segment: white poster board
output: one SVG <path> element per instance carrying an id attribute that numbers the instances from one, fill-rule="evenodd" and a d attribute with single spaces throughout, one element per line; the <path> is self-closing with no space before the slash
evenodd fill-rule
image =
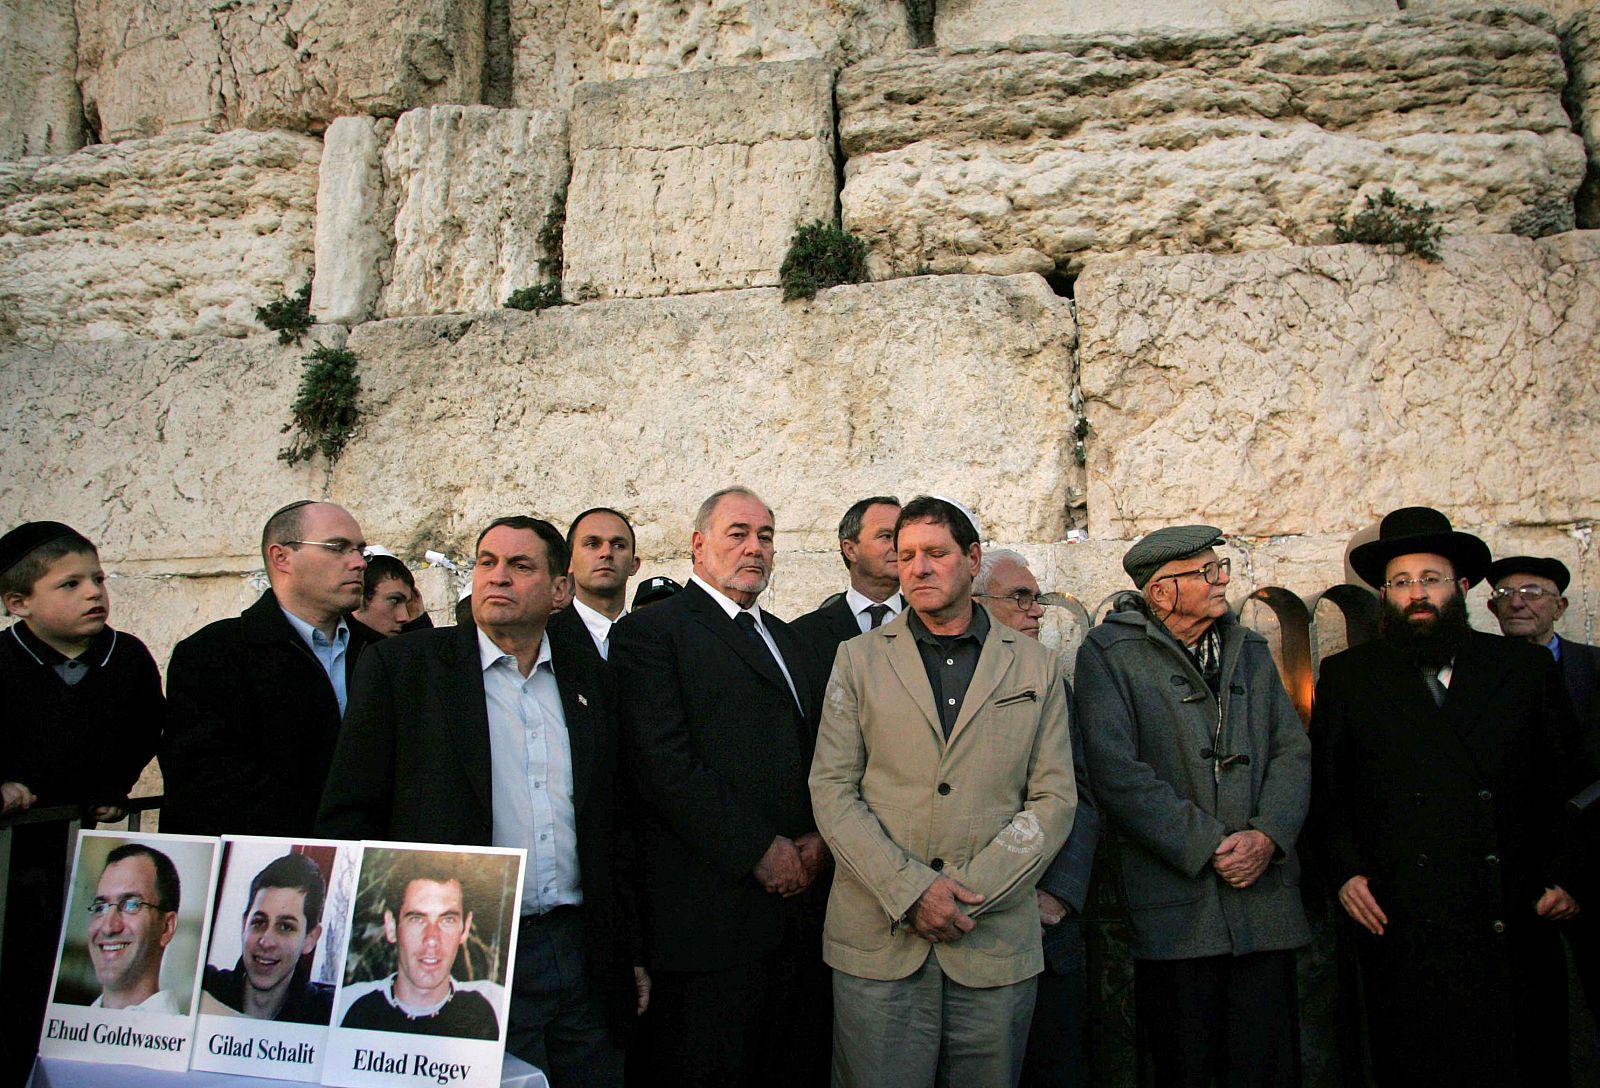
<path id="1" fill-rule="evenodd" d="M 510 981 L 515 958 L 525 854 L 523 850 L 366 842 L 347 926 L 348 940 L 321 1083 L 352 1088 L 414 1084 L 475 1088 L 492 1088 L 500 1082 L 510 1003 Z"/>
<path id="2" fill-rule="evenodd" d="M 209 930 L 219 842 L 205 837 L 85 830 L 79 837 L 40 1048 L 42 1056 L 185 1071 L 190 1064 L 204 936 Z"/>
<path id="3" fill-rule="evenodd" d="M 209 942 L 203 968 L 192 1069 L 313 1083 L 319 1079 L 347 935 L 345 930 L 360 863 L 360 846 L 345 841 L 228 836 L 224 839 Z"/>

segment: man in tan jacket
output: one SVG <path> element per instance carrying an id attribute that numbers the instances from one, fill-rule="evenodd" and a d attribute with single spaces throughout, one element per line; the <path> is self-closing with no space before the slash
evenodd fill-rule
<path id="1" fill-rule="evenodd" d="M 1063 668 L 1057 655 L 993 620 L 971 597 L 981 554 L 976 527 L 959 506 L 924 496 L 904 506 L 895 528 L 899 573 L 908 609 L 895 621 L 841 645 L 827 691 L 810 779 L 815 819 L 837 862 L 824 931 L 824 959 L 834 970 L 835 1010 L 833 1084 L 841 1086 L 1016 1085 L 1043 958 L 1034 885 L 1071 830 L 1076 803 Z"/>

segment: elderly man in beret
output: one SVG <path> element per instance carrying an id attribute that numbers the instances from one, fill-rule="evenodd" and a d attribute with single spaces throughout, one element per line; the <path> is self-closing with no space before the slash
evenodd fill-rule
<path id="1" fill-rule="evenodd" d="M 1381 597 L 1379 637 L 1322 662 L 1311 729 L 1316 748 L 1313 827 L 1339 901 L 1354 923 L 1375 1075 L 1381 1085 L 1569 1085 L 1563 960 L 1555 924 L 1577 914 L 1583 873 L 1562 817 L 1562 801 L 1595 778 L 1579 747 L 1575 717 L 1550 654 L 1526 643 L 1476 632 L 1469 624 L 1465 595 L 1491 568 L 1488 546 L 1429 507 L 1407 507 L 1384 516 L 1377 538 L 1351 550 L 1349 564 Z"/>
<path id="2" fill-rule="evenodd" d="M 1223 534 L 1212 526 L 1194 525 L 1159 529 L 1133 545 L 1122 564 L 1140 592 L 1120 594 L 1106 620 L 1088 632 L 1077 659 L 1075 717 L 1082 723 L 1090 773 L 1100 808 L 1121 843 L 1123 891 L 1133 931 L 1137 1039 L 1159 1085 L 1298 1085 L 1300 1072 L 1294 949 L 1307 943 L 1310 934 L 1300 902 L 1295 844 L 1309 804 L 1311 747 L 1263 638 L 1236 622 L 1226 599 L 1230 561 L 1215 553 Z"/>

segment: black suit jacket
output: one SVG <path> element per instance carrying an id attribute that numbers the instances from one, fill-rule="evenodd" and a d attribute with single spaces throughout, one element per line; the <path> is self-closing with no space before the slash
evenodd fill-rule
<path id="1" fill-rule="evenodd" d="M 211 623 L 175 646 L 168 669 L 166 726 L 159 753 L 165 792 L 160 828 L 166 833 L 302 836 L 310 833 L 340 727 L 340 711 L 334 691 L 320 663 L 285 617 L 271 589 L 238 616 Z M 382 637 L 351 618 L 344 664 L 348 684 L 365 649 Z"/>
<path id="2" fill-rule="evenodd" d="M 751 873 L 777 834 L 792 837 L 815 830 L 807 784 L 821 691 L 811 653 L 783 622 L 763 611 L 763 622 L 775 640 L 799 692 L 800 707 L 769 652 L 753 644 L 715 600 L 692 582 L 669 600 L 628 615 L 612 630 L 610 662 L 622 710 L 624 755 L 641 796 L 638 823 L 644 880 L 646 949 L 652 966 L 671 971 L 710 971 L 754 961 L 777 947 L 806 896 L 787 901 L 762 889 Z"/>
<path id="3" fill-rule="evenodd" d="M 476 626 L 466 624 L 409 633 L 370 649 L 358 669 L 315 829 L 319 835 L 345 839 L 380 838 L 404 841 L 486 846 L 492 844 L 491 745 Z M 633 1018 L 632 948 L 635 929 L 627 883 L 631 879 L 632 851 L 616 790 L 617 729 L 606 683 L 587 632 L 552 623 L 546 629 L 569 737 L 583 910 L 592 983 L 614 1033 L 622 1036 Z"/>
<path id="4" fill-rule="evenodd" d="M 1581 720 L 1591 716 L 1591 710 L 1600 713 L 1600 707 L 1594 707 L 1595 694 L 1600 688 L 1600 647 L 1562 639 L 1560 643 L 1561 654 L 1560 669 L 1564 683 L 1572 699 L 1576 711 Z"/>
<path id="5" fill-rule="evenodd" d="M 791 624 L 791 629 L 809 645 L 820 668 L 823 682 L 830 676 L 838 645 L 861 634 L 860 626 L 843 592 L 832 596 L 816 609 L 797 618 Z"/>

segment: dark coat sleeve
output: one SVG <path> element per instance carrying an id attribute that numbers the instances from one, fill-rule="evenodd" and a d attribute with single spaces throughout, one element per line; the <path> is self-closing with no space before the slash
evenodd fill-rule
<path id="1" fill-rule="evenodd" d="M 240 799 L 258 794 L 261 785 L 250 771 L 253 765 L 237 758 L 243 744 L 259 743 L 260 739 L 242 736 L 236 726 L 239 700 L 250 697 L 239 685 L 234 660 L 227 647 L 237 641 L 235 633 L 213 626 L 176 644 L 168 667 L 166 724 L 159 758 L 164 781 L 163 831 L 209 834 L 226 827 Z"/>
<path id="2" fill-rule="evenodd" d="M 1071 725 L 1072 751 L 1078 802 L 1074 823 L 1066 842 L 1041 877 L 1038 887 L 1059 899 L 1070 907 L 1074 913 L 1081 913 L 1086 905 L 1089 883 L 1100 830 L 1100 820 L 1089 779 L 1080 721 L 1074 716 Z"/>
<path id="3" fill-rule="evenodd" d="M 338 739 L 315 827 L 317 836 L 354 840 L 389 836 L 394 797 L 395 733 L 394 691 L 389 662 L 382 652 L 367 652 L 358 662 L 349 693 L 345 720 Z"/>

